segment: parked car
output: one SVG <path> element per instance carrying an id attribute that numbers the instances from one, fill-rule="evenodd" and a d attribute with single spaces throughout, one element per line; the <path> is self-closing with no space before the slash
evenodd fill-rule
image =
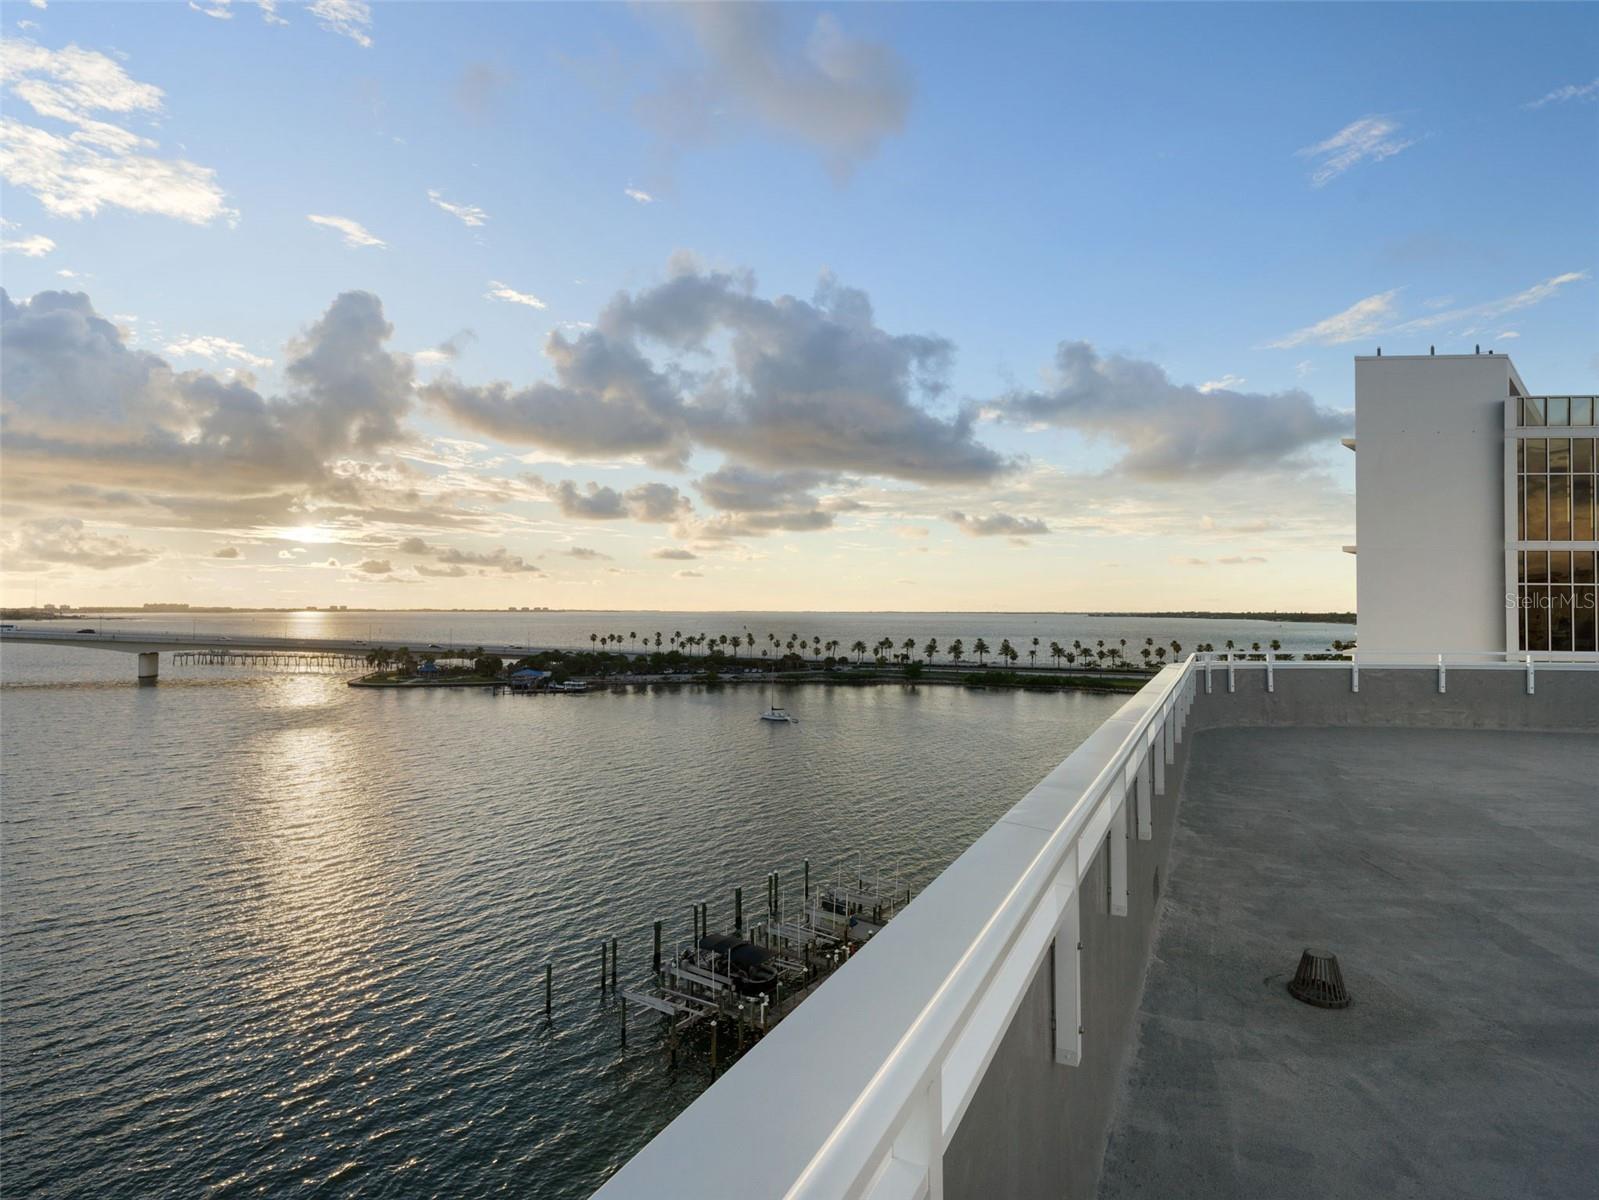
<path id="1" fill-rule="evenodd" d="M 97 632 L 95 629 L 89 628 L 83 628 L 76 631 L 79 634 L 93 634 Z"/>

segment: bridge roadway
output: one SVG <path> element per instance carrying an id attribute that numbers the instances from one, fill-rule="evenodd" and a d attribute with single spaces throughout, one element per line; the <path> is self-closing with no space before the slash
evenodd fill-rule
<path id="1" fill-rule="evenodd" d="M 254 652 L 315 653 L 320 652 L 362 655 L 383 643 L 363 639 L 315 638 L 245 634 L 187 634 L 157 631 L 80 633 L 61 629 L 16 628 L 0 630 L 0 643 L 21 643 L 68 646 L 124 652 L 138 655 L 138 678 L 145 683 L 154 683 L 158 677 L 159 653 L 164 651 L 215 650 Z M 474 643 L 430 643 L 408 647 L 414 654 L 423 655 L 432 652 L 441 657 L 460 655 L 481 648 L 484 653 L 514 659 L 532 652 L 527 645 Z"/>

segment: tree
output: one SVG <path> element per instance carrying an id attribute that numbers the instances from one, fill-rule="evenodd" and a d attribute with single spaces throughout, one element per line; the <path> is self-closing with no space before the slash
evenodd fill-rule
<path id="1" fill-rule="evenodd" d="M 1013 649 L 1008 639 L 1002 639 L 998 654 L 1001 658 L 1007 660 L 1011 658 Z"/>
<path id="2" fill-rule="evenodd" d="M 597 644 L 599 639 L 599 635 L 591 632 L 590 636 L 591 644 L 591 648 L 598 650 L 597 649 Z"/>
<path id="3" fill-rule="evenodd" d="M 1065 653 L 1064 649 L 1058 641 L 1051 641 L 1049 648 L 1049 653 L 1057 670 L 1060 666 L 1060 662 Z"/>
<path id="4" fill-rule="evenodd" d="M 503 659 L 497 655 L 484 654 L 480 652 L 474 656 L 473 666 L 476 673 L 481 676 L 489 678 L 497 677 L 502 671 L 504 666 Z"/>
<path id="5" fill-rule="evenodd" d="M 908 663 L 911 659 L 915 649 L 915 638 L 907 637 L 902 644 L 902 648 L 904 652 L 904 659 Z"/>
<path id="6" fill-rule="evenodd" d="M 1281 644 L 1280 640 L 1275 638 L 1270 641 L 1270 646 L 1273 652 L 1277 652 L 1281 650 Z"/>
<path id="7" fill-rule="evenodd" d="M 867 646 L 863 640 L 858 639 L 851 645 L 850 650 L 857 655 L 856 663 L 859 663 L 867 650 Z"/>
<path id="8" fill-rule="evenodd" d="M 1154 652 L 1157 658 L 1163 663 L 1167 652 L 1165 646 L 1157 646 Z"/>
<path id="9" fill-rule="evenodd" d="M 962 640 L 958 638 L 951 643 L 949 650 L 949 654 L 952 662 L 958 665 L 964 656 L 964 644 Z"/>
<path id="10" fill-rule="evenodd" d="M 974 653 L 978 656 L 980 665 L 982 665 L 986 654 L 991 651 L 985 640 L 979 638 L 974 642 L 973 649 Z"/>
<path id="11" fill-rule="evenodd" d="M 1036 667 L 1036 659 L 1040 642 L 1039 637 L 1032 637 L 1031 649 L 1029 651 L 1030 667 Z"/>
<path id="12" fill-rule="evenodd" d="M 930 638 L 924 646 L 924 653 L 928 662 L 931 664 L 939 648 L 937 638 Z"/>

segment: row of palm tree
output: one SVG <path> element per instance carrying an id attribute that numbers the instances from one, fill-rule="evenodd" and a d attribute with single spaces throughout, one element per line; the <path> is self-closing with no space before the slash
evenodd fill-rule
<path id="1" fill-rule="evenodd" d="M 1108 643 L 1102 638 L 1090 646 L 1077 639 L 1068 646 L 1053 640 L 1045 647 L 1036 635 L 1025 649 L 1020 649 L 1005 637 L 994 650 L 982 636 L 973 640 L 969 651 L 964 639 L 956 638 L 944 649 L 937 638 L 929 638 L 921 648 L 923 662 L 933 664 L 942 649 L 950 663 L 958 666 L 971 659 L 985 666 L 990 655 L 1014 667 L 1024 654 L 1033 668 L 1042 654 L 1058 668 L 1079 666 L 1098 669 L 1127 669 L 1141 665 L 1149 670 L 1181 657 L 1184 646 L 1177 640 L 1158 645 L 1150 636 L 1137 651 L 1137 659 L 1129 657 L 1125 638 Z M 671 650 L 689 654 L 699 653 L 754 657 L 758 638 L 746 627 L 741 633 L 717 635 L 659 631 L 644 635 L 641 648 L 639 633 L 590 633 L 591 646 L 597 650 L 620 650 L 625 641 L 632 653 Z M 760 658 L 780 658 L 786 655 L 819 660 L 838 658 L 842 642 L 790 633 L 786 639 L 768 631 L 760 650 Z M 864 639 L 856 639 L 845 649 L 859 664 L 870 654 L 874 662 L 908 664 L 916 660 L 917 640 L 909 637 L 900 642 L 886 635 L 869 646 Z M 1215 652 L 1215 644 L 1206 642 L 1193 646 L 1194 650 Z M 1269 644 L 1272 651 L 1281 651 L 1281 642 L 1274 638 Z M 1227 651 L 1238 649 L 1230 638 L 1224 644 Z M 1261 653 L 1261 643 L 1253 642 L 1252 652 Z"/>

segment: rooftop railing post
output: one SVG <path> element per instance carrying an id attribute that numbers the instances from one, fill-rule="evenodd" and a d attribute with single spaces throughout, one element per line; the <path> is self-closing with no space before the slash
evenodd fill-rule
<path id="1" fill-rule="evenodd" d="M 1443 654 L 1440 653 L 1437 657 L 1438 678 L 1437 683 L 1439 694 L 1445 694 L 1447 689 L 1446 686 L 1446 668 Z"/>
<path id="2" fill-rule="evenodd" d="M 1268 649 L 1266 653 L 1266 689 L 1268 693 L 1274 693 L 1274 651 Z"/>
<path id="3" fill-rule="evenodd" d="M 1053 958 L 1054 1044 L 1055 1061 L 1061 1065 L 1078 1066 L 1082 1059 L 1081 961 L 1080 905 L 1080 891 L 1074 886 L 1056 933 Z M 1075 855 L 1071 855 L 1073 871 L 1075 875 Z"/>
<path id="4" fill-rule="evenodd" d="M 1128 814 L 1125 796 L 1111 824 L 1109 854 L 1110 904 L 1111 916 L 1126 916 L 1128 912 Z"/>
<path id="5" fill-rule="evenodd" d="M 1352 660 L 1351 669 L 1351 692 L 1358 693 L 1360 689 L 1359 684 L 1359 665 L 1358 660 Z"/>
<path id="6" fill-rule="evenodd" d="M 1205 660 L 1205 690 L 1207 695 L 1212 693 L 1212 680 L 1211 673 L 1213 662 L 1213 656 L 1207 653 Z"/>
<path id="7" fill-rule="evenodd" d="M 1535 672 L 1533 654 L 1529 651 L 1526 656 L 1526 694 L 1531 695 L 1535 694 Z"/>
<path id="8" fill-rule="evenodd" d="M 1235 692 L 1235 671 L 1233 657 L 1233 653 L 1229 651 L 1226 658 L 1228 685 L 1228 691 L 1230 694 Z"/>
<path id="9" fill-rule="evenodd" d="M 1138 840 L 1148 840 L 1152 839 L 1151 812 L 1152 807 L 1151 788 L 1151 755 L 1149 743 L 1145 743 L 1141 751 L 1135 780 L 1136 798 L 1136 831 Z"/>

